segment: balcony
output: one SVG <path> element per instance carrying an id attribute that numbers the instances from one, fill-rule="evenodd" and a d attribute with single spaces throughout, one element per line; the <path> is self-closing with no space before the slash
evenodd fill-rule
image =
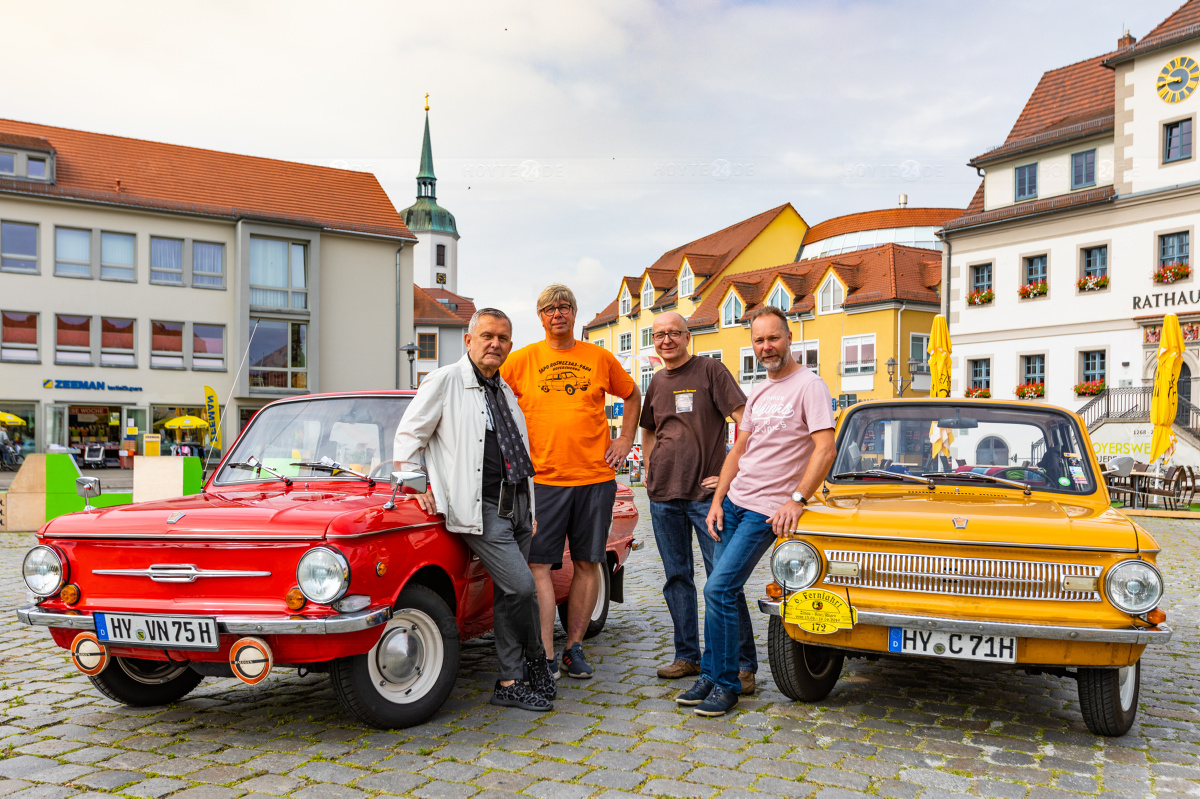
<path id="1" fill-rule="evenodd" d="M 841 392 L 853 394 L 870 392 L 874 390 L 874 383 L 876 368 L 876 360 L 866 360 L 839 362 L 838 372 L 841 377 L 840 382 L 840 388 Z"/>
<path id="2" fill-rule="evenodd" d="M 839 362 L 839 375 L 846 376 L 869 374 L 874 374 L 876 370 L 876 360 L 867 360 L 843 362 Z"/>

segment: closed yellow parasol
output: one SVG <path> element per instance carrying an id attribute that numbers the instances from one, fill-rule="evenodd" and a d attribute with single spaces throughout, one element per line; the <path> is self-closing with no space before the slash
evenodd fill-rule
<path id="1" fill-rule="evenodd" d="M 934 319 L 928 351 L 930 353 L 929 364 L 931 378 L 930 397 L 948 398 L 950 394 L 951 378 L 951 358 L 952 348 L 945 315 L 937 314 Z"/>
<path id="2" fill-rule="evenodd" d="M 27 423 L 18 416 L 6 412 L 0 411 L 0 424 L 15 426 L 23 426 Z"/>
<path id="3" fill-rule="evenodd" d="M 163 424 L 167 429 L 182 429 L 186 430 L 206 428 L 210 425 L 204 420 L 190 415 L 185 415 L 170 419 Z"/>
<path id="4" fill-rule="evenodd" d="M 1172 426 L 1177 414 L 1178 400 L 1178 383 L 1183 362 L 1184 344 L 1182 331 L 1176 314 L 1167 314 L 1164 319 L 1158 352 L 1151 408 L 1151 421 L 1154 426 L 1150 457 L 1152 461 L 1162 456 L 1165 461 L 1169 460 L 1175 449 L 1176 439 Z"/>

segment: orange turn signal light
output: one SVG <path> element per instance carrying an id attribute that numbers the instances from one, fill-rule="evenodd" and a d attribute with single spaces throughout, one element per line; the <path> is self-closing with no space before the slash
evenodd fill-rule
<path id="1" fill-rule="evenodd" d="M 1156 608 L 1145 614 L 1145 618 L 1150 624 L 1159 625 L 1166 621 L 1166 613 L 1160 608 Z"/>
<path id="2" fill-rule="evenodd" d="M 290 610 L 299 610 L 303 608 L 307 601 L 300 589 L 298 587 L 294 587 L 287 592 L 285 599 L 285 603 Z"/>
<path id="3" fill-rule="evenodd" d="M 69 605 L 74 605 L 81 599 L 81 592 L 77 585 L 72 584 L 68 584 L 61 589 L 60 594 L 62 601 Z"/>
<path id="4" fill-rule="evenodd" d="M 765 592 L 767 596 L 774 599 L 780 599 L 783 595 L 783 590 L 781 586 L 775 582 L 771 582 L 766 585 Z"/>

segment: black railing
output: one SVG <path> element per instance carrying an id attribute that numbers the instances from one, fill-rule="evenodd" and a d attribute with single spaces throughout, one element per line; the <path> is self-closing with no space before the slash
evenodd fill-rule
<path id="1" fill-rule="evenodd" d="M 1125 420 L 1130 421 L 1149 420 L 1153 394 L 1153 386 L 1109 388 L 1099 394 L 1076 412 L 1084 419 L 1089 431 L 1094 431 L 1102 423 L 1109 420 Z M 1194 436 L 1200 439 L 1200 408 L 1187 399 L 1180 397 L 1177 402 L 1177 411 L 1174 424 L 1186 430 Z"/>
<path id="2" fill-rule="evenodd" d="M 839 375 L 848 376 L 874 374 L 876 370 L 876 363 L 875 359 L 870 359 L 851 362 L 839 362 Z"/>

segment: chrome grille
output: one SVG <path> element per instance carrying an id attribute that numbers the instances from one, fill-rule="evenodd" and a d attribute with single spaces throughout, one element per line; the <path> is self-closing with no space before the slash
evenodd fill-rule
<path id="1" fill-rule="evenodd" d="M 826 561 L 854 562 L 860 566 L 860 576 L 825 575 L 824 584 L 957 596 L 1068 601 L 1100 601 L 1099 591 L 1067 590 L 1062 586 L 1065 577 L 1100 578 L 1101 566 L 1036 561 L 934 556 L 846 550 L 825 550 Z"/>

